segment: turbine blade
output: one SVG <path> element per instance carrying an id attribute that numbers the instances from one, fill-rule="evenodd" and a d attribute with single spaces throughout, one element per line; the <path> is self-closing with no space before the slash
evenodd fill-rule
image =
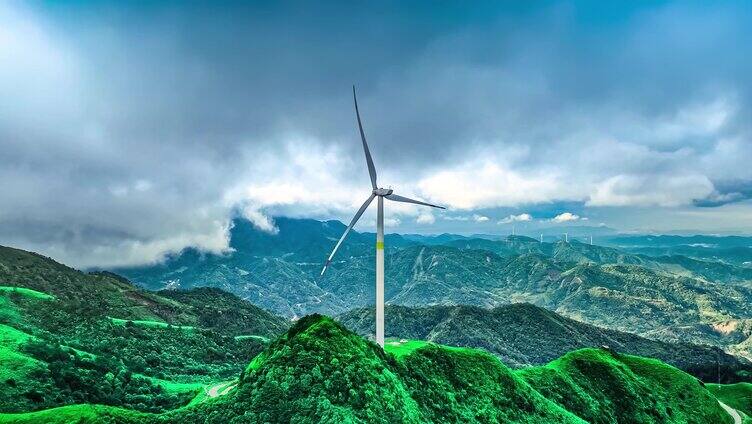
<path id="1" fill-rule="evenodd" d="M 412 199 L 398 195 L 394 194 L 391 194 L 383 196 L 387 199 L 398 202 L 410 203 L 427 206 L 436 208 L 445 209 L 445 207 L 432 204 Z"/>
<path id="2" fill-rule="evenodd" d="M 367 163 L 369 174 L 373 189 L 377 189 L 377 177 L 374 164 L 371 156 L 369 148 L 367 144 L 366 139 L 362 125 L 358 107 L 355 89 L 355 87 L 353 84 L 353 94 L 354 102 L 358 124 Z"/>
<path id="3" fill-rule="evenodd" d="M 351 221 L 349 225 L 335 246 L 333 250 L 326 261 L 320 275 L 323 275 L 326 270 L 331 262 L 332 259 L 340 246 L 348 234 L 354 226 L 375 197 L 375 194 L 371 194 L 371 195 L 363 204 L 357 212 Z"/>

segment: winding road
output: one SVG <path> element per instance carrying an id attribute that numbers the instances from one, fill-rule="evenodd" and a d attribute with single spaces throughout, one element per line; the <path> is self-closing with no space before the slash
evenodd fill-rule
<path id="1" fill-rule="evenodd" d="M 734 422 L 734 424 L 742 424 L 742 419 L 739 413 L 734 409 L 727 405 L 722 402 L 719 401 L 720 406 L 733 418 Z"/>

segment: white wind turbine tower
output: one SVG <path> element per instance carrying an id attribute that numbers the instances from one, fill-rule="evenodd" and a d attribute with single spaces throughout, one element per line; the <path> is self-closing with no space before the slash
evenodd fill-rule
<path id="1" fill-rule="evenodd" d="M 391 188 L 380 188 L 377 184 L 377 177 L 374 164 L 366 141 L 359 113 L 355 89 L 353 85 L 353 96 L 357 120 L 372 187 L 372 193 L 359 209 L 329 256 L 322 270 L 321 275 L 325 272 L 336 252 L 348 234 L 368 207 L 374 198 L 378 198 L 377 205 L 376 261 L 376 341 L 380 346 L 384 347 L 384 226 L 383 199 L 399 202 L 410 203 L 444 209 L 443 207 L 412 199 L 394 194 Z"/>

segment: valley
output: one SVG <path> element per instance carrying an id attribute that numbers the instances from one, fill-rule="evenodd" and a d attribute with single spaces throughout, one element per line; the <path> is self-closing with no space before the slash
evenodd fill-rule
<path id="1" fill-rule="evenodd" d="M 472 305 L 489 308 L 522 302 L 534 304 L 585 323 L 664 341 L 710 344 L 750 357 L 749 339 L 752 334 L 752 269 L 738 264 L 746 253 L 740 253 L 736 262 L 715 260 L 708 254 L 684 256 L 660 249 L 655 256 L 630 251 L 633 245 L 617 237 L 605 240 L 610 244 L 623 243 L 627 249 L 586 244 L 577 241 L 546 243 L 524 236 L 499 237 L 492 239 L 451 235 L 435 236 L 404 236 L 393 234 L 386 236 L 386 300 L 388 304 L 405 306 Z M 326 276 L 318 277 L 323 258 L 344 229 L 340 222 L 279 218 L 275 222 L 279 229 L 276 235 L 261 231 L 245 220 L 236 220 L 231 231 L 231 252 L 220 256 L 186 250 L 155 266 L 119 269 L 114 271 L 151 290 L 208 286 L 220 288 L 287 318 L 296 318 L 311 313 L 334 315 L 373 304 L 373 234 L 353 232 Z M 673 248 L 694 245 L 698 241 L 690 238 L 683 246 L 680 238 L 673 237 Z M 739 249 L 743 241 L 732 239 L 728 248 Z"/>

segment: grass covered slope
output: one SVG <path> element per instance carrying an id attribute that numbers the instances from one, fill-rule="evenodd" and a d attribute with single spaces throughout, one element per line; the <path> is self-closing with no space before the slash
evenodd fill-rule
<path id="1" fill-rule="evenodd" d="M 215 401 L 163 415 L 183 423 L 225 423 L 243 416 L 241 422 L 267 422 L 340 423 L 344 422 L 387 423 L 461 422 L 578 423 L 582 421 L 541 396 L 492 356 L 475 350 L 446 348 L 425 344 L 409 349 L 399 360 L 327 317 L 312 315 L 302 319 L 285 335 L 273 343 L 246 368 L 237 389 Z"/>
<path id="2" fill-rule="evenodd" d="M 385 314 L 387 336 L 430 341 L 446 345 L 482 348 L 498 356 L 505 364 L 516 368 L 534 365 L 543 365 L 573 350 L 606 345 L 617 351 L 633 355 L 656 358 L 679 368 L 705 381 L 716 381 L 719 369 L 723 382 L 732 382 L 747 379 L 752 371 L 752 364 L 724 352 L 720 348 L 683 343 L 671 343 L 648 339 L 637 335 L 603 328 L 576 321 L 540 307 L 525 303 L 517 303 L 489 309 L 472 306 L 452 306 L 410 307 L 387 305 Z M 337 317 L 346 327 L 362 335 L 374 334 L 374 308 L 361 308 L 352 310 Z"/>
<path id="3" fill-rule="evenodd" d="M 399 373 L 412 398 L 416 401 L 426 422 L 486 423 L 493 422 L 536 423 L 579 423 L 583 421 L 547 399 L 534 390 L 495 357 L 481 350 L 461 348 L 450 348 L 428 344 L 403 357 L 400 362 Z"/>
<path id="4" fill-rule="evenodd" d="M 567 354 L 545 366 L 521 370 L 517 373 L 544 396 L 591 423 L 732 423 L 731 417 L 720 407 L 715 398 L 694 378 L 673 367 L 656 360 L 626 355 L 614 355 L 604 350 L 584 349 Z"/>
<path id="5" fill-rule="evenodd" d="M 155 293 L 137 288 L 121 277 L 107 273 L 85 274 L 33 253 L 0 246 L 0 360 L 0 412 L 18 412 L 87 402 L 158 412 L 185 405 L 203 384 L 235 377 L 249 359 L 264 349 L 267 339 L 283 333 L 288 322 L 220 290 L 204 289 L 181 293 Z M 235 338 L 242 335 L 255 337 Z"/>
<path id="6" fill-rule="evenodd" d="M 721 401 L 735 409 L 742 412 L 748 416 L 752 416 L 752 384 L 748 383 L 737 383 L 728 385 L 708 384 L 706 385 L 709 391 Z"/>
<path id="7" fill-rule="evenodd" d="M 112 407 L 77 405 L 24 414 L 0 414 L 0 423 L 37 424 L 69 422 L 138 424 L 299 423 L 534 423 L 538 424 L 601 423 L 637 424 L 656 423 L 731 423 L 731 418 L 721 408 L 713 396 L 688 374 L 655 360 L 622 355 L 616 357 L 605 351 L 588 349 L 572 352 L 546 366 L 513 371 L 487 352 L 475 349 L 447 347 L 419 341 L 393 342 L 385 351 L 327 317 L 312 315 L 301 319 L 285 334 L 273 342 L 242 371 L 238 380 L 219 385 L 215 393 L 181 408 L 157 414 L 148 414 Z"/>
<path id="8" fill-rule="evenodd" d="M 69 424 L 73 423 L 80 424 L 137 424 L 153 422 L 158 417 L 151 415 L 120 408 L 98 405 L 81 404 L 59 407 L 36 412 L 7 414 L 0 414 L 0 424 Z"/>
<path id="9" fill-rule="evenodd" d="M 181 423 L 225 423 L 242 415 L 245 422 L 384 422 L 422 422 L 420 411 L 393 370 L 393 361 L 377 346 L 350 332 L 328 317 L 312 315 L 300 320 L 284 335 L 270 345 L 265 351 L 255 358 L 243 372 L 237 388 L 214 402 L 209 402 L 175 413 Z"/>

